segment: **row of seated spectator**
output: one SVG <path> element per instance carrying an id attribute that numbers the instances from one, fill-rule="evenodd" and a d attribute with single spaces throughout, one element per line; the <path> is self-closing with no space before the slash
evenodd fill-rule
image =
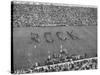
<path id="1" fill-rule="evenodd" d="M 38 67 L 33 70 L 33 72 L 52 72 L 65 71 L 79 70 L 86 70 L 93 69 L 97 69 L 97 59 L 95 58 L 91 58 L 93 59 L 86 59 L 74 61 L 69 62 L 65 63 L 67 62 L 63 63 L 62 63 L 54 65 L 48 65 L 43 67 L 39 67 L 38 69 Z"/>
<path id="2" fill-rule="evenodd" d="M 14 72 L 18 74 L 19 73 L 20 74 L 25 73 L 23 74 L 29 73 L 42 72 L 54 72 L 65 71 L 69 71 L 80 70 L 84 70 L 97 69 L 97 58 L 94 57 L 94 58 L 85 59 L 81 60 L 74 61 L 62 63 L 50 65 L 42 66 L 38 67 L 40 66 L 33 68 L 32 68 L 25 70 L 18 70 Z"/>

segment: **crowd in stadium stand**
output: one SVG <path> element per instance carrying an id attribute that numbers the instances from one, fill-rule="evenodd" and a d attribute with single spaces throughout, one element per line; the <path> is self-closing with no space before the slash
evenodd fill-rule
<path id="1" fill-rule="evenodd" d="M 93 25 L 97 25 L 97 8 L 81 7 L 64 6 L 49 4 L 51 5 L 46 4 L 48 5 L 44 4 L 45 5 L 41 4 L 38 4 L 38 5 L 34 3 L 32 4 L 28 4 L 14 3 L 13 6 L 13 10 L 12 8 L 13 12 L 13 23 L 14 27 L 23 27 L 38 26 L 50 26 L 48 25 L 53 26 L 66 25 L 73 26 L 77 25 L 81 26 L 85 25 L 86 26 L 91 25 L 95 26 Z"/>
<path id="2" fill-rule="evenodd" d="M 43 62 L 45 63 L 41 65 L 41 63 L 37 62 L 36 61 L 35 65 L 26 70 L 18 70 L 14 72 L 17 73 L 27 73 L 42 72 L 52 72 L 67 71 L 80 70 L 84 70 L 97 69 L 97 57 L 88 58 L 87 55 L 87 54 L 82 55 L 84 56 L 78 55 L 68 55 L 68 54 L 67 50 L 63 49 L 61 49 L 58 55 L 54 53 L 52 56 L 48 55 L 47 59 Z"/>

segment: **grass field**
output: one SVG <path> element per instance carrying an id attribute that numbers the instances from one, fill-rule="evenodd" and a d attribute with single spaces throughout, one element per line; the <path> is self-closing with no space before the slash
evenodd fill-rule
<path id="1" fill-rule="evenodd" d="M 14 54 L 14 67 L 15 69 L 28 68 L 28 67 L 36 62 L 42 62 L 47 58 L 48 54 L 48 52 L 53 53 L 58 53 L 60 49 L 60 46 L 62 43 L 63 47 L 63 48 L 67 48 L 68 50 L 68 52 L 71 56 L 71 54 L 75 54 L 84 55 L 82 54 L 87 53 L 89 57 L 94 57 L 97 53 L 97 26 L 65 26 L 67 27 L 61 26 L 63 27 L 35 27 L 19 28 L 14 28 L 13 34 L 13 38 L 14 48 L 13 46 Z M 72 40 L 72 39 L 68 37 L 69 38 L 65 41 L 62 41 L 57 38 L 56 33 L 58 31 L 60 31 L 66 33 L 66 31 L 67 31 L 71 32 L 73 29 L 73 33 L 81 39 L 79 40 Z M 52 35 L 54 42 L 52 43 L 47 43 L 45 40 L 44 36 L 44 32 L 51 32 L 52 34 Z M 31 40 L 31 36 L 30 34 L 31 32 L 35 32 L 39 34 L 41 43 L 37 43 Z M 36 45 L 35 47 L 33 46 Z"/>

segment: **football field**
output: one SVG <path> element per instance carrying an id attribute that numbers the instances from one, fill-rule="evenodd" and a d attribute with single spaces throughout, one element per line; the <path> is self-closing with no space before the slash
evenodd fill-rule
<path id="1" fill-rule="evenodd" d="M 48 54 L 57 53 L 60 51 L 60 47 L 62 44 L 62 47 L 67 49 L 69 55 L 75 54 L 79 55 L 83 55 L 85 52 L 88 56 L 89 57 L 94 57 L 97 53 L 97 26 L 54 26 L 56 27 L 53 26 L 49 27 L 28 27 L 24 28 L 26 27 L 20 28 L 13 28 L 13 44 L 14 48 L 13 46 L 14 56 L 14 68 L 16 69 L 27 68 L 36 62 L 42 62 L 47 58 Z M 31 39 L 31 33 L 34 33 L 38 34 L 40 42 L 39 40 L 39 42 L 35 42 L 35 41 Z M 47 42 L 45 36 L 44 38 L 44 33 L 47 33 L 45 32 L 49 32 L 51 33 L 50 38 L 48 36 L 48 38 L 53 40 L 53 42 L 49 43 Z M 61 40 L 57 37 L 56 33 L 59 32 L 63 32 L 63 34 L 61 34 L 62 39 L 63 37 L 67 37 L 67 39 L 65 40 Z M 72 32 L 74 36 L 76 36 L 80 39 L 73 39 L 69 36 L 67 32 Z"/>

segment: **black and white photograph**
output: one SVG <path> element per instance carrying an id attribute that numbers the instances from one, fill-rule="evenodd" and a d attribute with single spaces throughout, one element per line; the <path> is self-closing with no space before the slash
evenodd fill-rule
<path id="1" fill-rule="evenodd" d="M 97 70 L 98 68 L 98 57 L 97 38 L 97 26 L 98 28 L 97 15 L 98 7 L 94 6 L 76 5 L 72 5 L 74 4 L 69 5 L 66 3 L 56 3 L 44 2 L 24 1 L 11 1 L 11 73 L 14 74 L 28 74 L 53 72 L 74 71 L 93 70 Z"/>

